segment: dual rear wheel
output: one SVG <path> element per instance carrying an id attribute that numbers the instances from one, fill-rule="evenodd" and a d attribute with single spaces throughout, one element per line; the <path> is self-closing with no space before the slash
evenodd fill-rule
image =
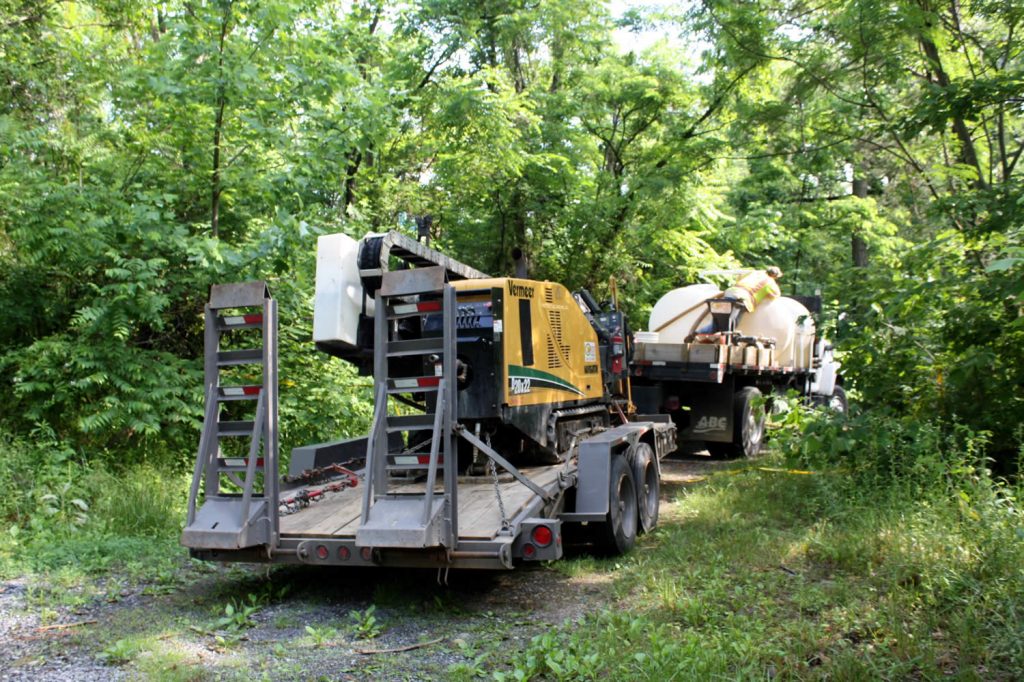
<path id="1" fill-rule="evenodd" d="M 660 478 L 657 461 L 651 447 L 646 443 L 640 443 L 628 454 L 614 454 L 611 459 L 609 483 L 609 510 L 604 522 L 598 524 L 596 542 L 599 550 L 610 555 L 620 555 L 629 551 L 634 545 L 638 534 L 650 531 L 655 527 L 658 519 L 660 488 Z"/>

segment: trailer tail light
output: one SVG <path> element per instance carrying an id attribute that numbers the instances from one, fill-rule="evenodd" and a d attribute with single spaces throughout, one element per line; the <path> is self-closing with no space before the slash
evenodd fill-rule
<path id="1" fill-rule="evenodd" d="M 372 548 L 368 547 L 363 547 L 360 551 L 360 555 L 363 560 L 368 562 L 372 560 Z"/>
<path id="2" fill-rule="evenodd" d="M 329 557 L 329 552 L 328 548 L 324 545 L 318 545 L 315 550 L 317 557 L 321 560 L 325 560 Z"/>
<path id="3" fill-rule="evenodd" d="M 350 559 L 351 555 L 351 551 L 348 546 L 341 545 L 337 551 L 338 557 L 341 561 L 346 561 Z"/>
<path id="4" fill-rule="evenodd" d="M 522 533 L 516 541 L 513 551 L 514 555 L 528 561 L 556 560 L 562 557 L 562 538 L 561 533 L 562 523 L 560 519 L 537 517 L 525 519 L 522 524 Z"/>
<path id="5" fill-rule="evenodd" d="M 547 547 L 553 540 L 553 534 L 550 528 L 543 525 L 534 527 L 531 536 L 532 541 L 537 545 L 541 547 Z M 524 555 L 525 553 L 525 546 L 524 548 Z"/>

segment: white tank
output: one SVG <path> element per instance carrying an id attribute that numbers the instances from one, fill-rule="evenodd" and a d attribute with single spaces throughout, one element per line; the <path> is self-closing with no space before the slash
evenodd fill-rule
<path id="1" fill-rule="evenodd" d="M 742 312 L 738 322 L 738 329 L 743 335 L 772 338 L 776 341 L 774 365 L 802 369 L 807 368 L 811 365 L 815 330 L 814 322 L 807 308 L 795 300 L 787 297 L 762 301 L 752 313 Z M 649 319 L 649 331 L 657 334 L 657 343 L 682 344 L 690 333 L 708 324 L 711 319 L 704 301 L 722 292 L 713 284 L 696 284 L 671 290 L 659 299 L 652 310 Z"/>
<path id="2" fill-rule="evenodd" d="M 658 343 L 684 343 L 685 337 L 693 331 L 696 322 L 698 328 L 708 323 L 711 319 L 704 301 L 722 292 L 719 288 L 711 284 L 696 284 L 672 290 L 660 298 L 652 309 L 649 319 L 649 331 L 658 334 Z"/>
<path id="3" fill-rule="evenodd" d="M 780 366 L 800 369 L 809 367 L 815 332 L 815 325 L 808 309 L 796 300 L 786 297 L 762 301 L 752 313 L 745 312 L 740 316 L 737 326 L 742 335 L 774 338 L 776 342 L 775 363 Z"/>
<path id="4" fill-rule="evenodd" d="M 359 317 L 363 309 L 363 291 L 357 263 L 359 242 L 344 234 L 321 235 L 318 240 L 315 287 L 313 338 L 315 342 L 328 342 L 356 349 Z M 366 303 L 366 314 L 373 316 L 374 301 L 369 298 Z"/>

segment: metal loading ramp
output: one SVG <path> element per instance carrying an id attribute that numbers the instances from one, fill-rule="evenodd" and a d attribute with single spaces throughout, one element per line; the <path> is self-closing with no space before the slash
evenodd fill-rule
<path id="1" fill-rule="evenodd" d="M 277 380 L 277 305 L 263 281 L 213 286 L 205 312 L 204 365 L 205 369 L 206 403 L 201 436 L 188 500 L 187 517 L 181 543 L 193 549 L 233 550 L 276 543 L 278 515 L 276 507 L 278 479 Z M 235 333 L 251 329 L 258 330 L 259 347 L 222 350 L 222 342 Z M 260 384 L 240 384 L 237 379 L 224 383 L 223 371 L 246 366 L 261 374 Z M 250 419 L 223 420 L 224 406 L 241 403 L 255 404 Z M 222 442 L 232 439 L 248 439 L 247 454 L 240 456 L 224 455 Z M 201 489 L 203 502 L 198 502 Z"/>
<path id="2" fill-rule="evenodd" d="M 356 536 L 356 546 L 401 548 L 454 547 L 457 541 L 457 456 L 452 429 L 455 419 L 455 294 L 441 266 L 386 273 L 376 296 L 374 347 L 375 411 L 368 444 L 360 523 Z M 440 336 L 400 339 L 400 321 L 419 316 L 428 311 L 442 314 L 442 328 Z M 427 397 L 424 414 L 391 415 L 391 396 L 412 390 Z M 423 357 L 411 374 L 392 374 L 390 358 Z M 422 447 L 391 451 L 388 435 L 402 433 L 409 444 L 418 436 Z M 427 477 L 420 490 L 403 486 L 410 475 Z M 439 474 L 441 489 L 436 490 Z"/>

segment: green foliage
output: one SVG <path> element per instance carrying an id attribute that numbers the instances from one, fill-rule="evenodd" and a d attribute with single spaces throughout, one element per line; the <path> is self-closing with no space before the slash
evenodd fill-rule
<path id="1" fill-rule="evenodd" d="M 247 601 L 233 600 L 224 607 L 223 614 L 212 623 L 212 629 L 226 632 L 230 634 L 236 634 L 244 630 L 254 627 L 253 616 L 260 610 L 262 606 L 254 595 L 250 595 Z"/>
<path id="2" fill-rule="evenodd" d="M 621 605 L 541 633 L 520 650 L 508 653 L 495 679 L 580 679 L 763 678 L 869 678 L 1014 675 L 1024 659 L 1019 614 L 1024 602 L 1020 568 L 1024 553 L 1024 513 L 1019 504 L 1021 489 L 994 480 L 981 465 L 985 438 L 963 427 L 946 431 L 937 423 L 918 424 L 868 412 L 846 421 L 822 410 L 791 410 L 786 414 L 774 462 L 736 463 L 698 485 L 680 491 L 673 505 L 663 506 L 661 526 L 643 541 L 640 550 L 613 562 L 582 561 L 565 569 L 612 579 Z"/>
<path id="3" fill-rule="evenodd" d="M 375 614 L 376 606 L 372 604 L 362 611 L 356 610 L 352 610 L 349 615 L 351 622 L 352 620 L 351 628 L 353 635 L 358 639 L 373 639 L 379 636 L 383 633 L 385 628 L 378 620 Z"/>
<path id="4" fill-rule="evenodd" d="M 93 511 L 97 520 L 97 524 L 104 532 L 115 536 L 173 538 L 180 530 L 182 522 L 181 514 L 185 506 L 188 480 L 184 474 L 169 473 L 152 465 L 140 465 L 118 475 L 102 469 L 92 471 L 83 479 L 81 487 L 89 492 L 95 504 Z"/>
<path id="5" fill-rule="evenodd" d="M 98 656 L 101 661 L 109 665 L 123 665 L 132 661 L 139 654 L 142 649 L 139 643 L 132 639 L 119 639 L 102 650 Z"/>
<path id="6" fill-rule="evenodd" d="M 320 648 L 327 645 L 338 636 L 338 629 L 327 626 L 314 626 L 306 625 L 305 630 L 313 644 L 314 648 Z"/>
<path id="7" fill-rule="evenodd" d="M 938 414 L 950 421 L 958 420 L 976 429 L 990 432 L 994 452 L 1012 457 L 1015 424 L 1024 396 L 1021 390 L 1024 330 L 1016 297 L 1020 285 L 1019 274 L 1012 269 L 987 273 L 982 266 L 986 252 L 995 252 L 994 244 L 1003 240 L 990 237 L 973 238 L 950 230 L 904 252 L 898 269 L 874 269 L 849 275 L 850 301 L 845 319 L 839 320 L 838 335 L 847 358 L 844 371 L 854 380 L 866 404 L 888 405 L 900 414 L 921 417 Z"/>
<path id="8" fill-rule="evenodd" d="M 35 443 L 0 433 L 0 485 L 5 491 L 0 506 L 0 575 L 32 571 L 46 572 L 72 570 L 80 574 L 116 571 L 125 576 L 157 575 L 169 564 L 180 560 L 181 551 L 175 546 L 184 512 L 185 476 L 142 465 L 120 470 L 116 475 L 99 465 L 86 463 L 71 449 L 61 445 L 45 430 L 34 433 Z"/>

